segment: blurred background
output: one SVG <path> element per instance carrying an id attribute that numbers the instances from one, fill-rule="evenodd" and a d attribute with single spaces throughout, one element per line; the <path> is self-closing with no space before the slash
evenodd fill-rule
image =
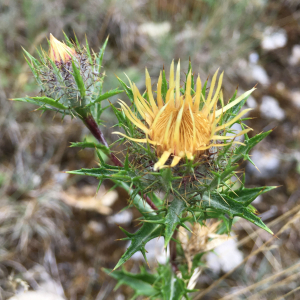
<path id="1" fill-rule="evenodd" d="M 39 90 L 23 56 L 22 46 L 34 56 L 36 47 L 48 48 L 47 39 L 51 33 L 58 39 L 63 40 L 63 30 L 72 39 L 75 32 L 80 42 L 85 44 L 85 34 L 93 51 L 98 51 L 109 34 L 109 40 L 104 59 L 104 70 L 107 76 L 104 86 L 105 91 L 119 85 L 114 74 L 126 81 L 125 72 L 140 88 L 144 89 L 144 68 L 148 68 L 154 83 L 164 65 L 167 72 L 172 59 L 181 60 L 182 73 L 187 71 L 189 56 L 192 62 L 194 72 L 200 74 L 203 81 L 218 68 L 225 71 L 224 90 L 225 99 L 229 99 L 238 85 L 239 94 L 257 84 L 257 88 L 246 104 L 253 109 L 248 125 L 257 133 L 275 128 L 273 132 L 252 151 L 252 158 L 260 171 L 250 164 L 240 165 L 247 171 L 246 181 L 248 187 L 270 185 L 280 186 L 255 200 L 254 204 L 263 220 L 279 238 L 272 237 L 248 222 L 240 220 L 233 227 L 236 238 L 227 242 L 205 257 L 206 264 L 196 286 L 202 293 L 197 299 L 266 299 L 300 299 L 299 279 L 300 236 L 300 185 L 300 2 L 296 0 L 228 0 L 221 1 L 205 0 L 127 0 L 0 0 L 0 299 L 21 299 L 20 292 L 27 289 L 34 291 L 27 299 L 65 299 L 75 300 L 130 299 L 132 291 L 124 285 L 113 292 L 116 282 L 104 273 L 101 268 L 113 268 L 127 246 L 126 242 L 115 241 L 124 236 L 118 225 L 133 233 L 136 229 L 138 212 L 133 209 L 120 212 L 127 204 L 128 195 L 123 190 L 110 190 L 112 183 L 105 182 L 95 197 L 98 181 L 94 178 L 67 175 L 64 171 L 96 166 L 97 160 L 92 149 L 69 148 L 70 142 L 82 141 L 84 137 L 92 138 L 79 120 L 63 119 L 52 112 L 34 112 L 35 106 L 9 101 L 10 98 L 37 95 Z M 161 240 L 147 244 L 149 264 L 152 268 L 166 260 Z M 144 262 L 141 255 L 136 255 L 124 265 L 128 271 L 137 272 Z M 115 120 L 112 112 L 107 109 L 104 115 L 104 132 L 111 143 L 109 133 Z M 126 100 L 126 95 L 122 94 L 118 97 Z"/>

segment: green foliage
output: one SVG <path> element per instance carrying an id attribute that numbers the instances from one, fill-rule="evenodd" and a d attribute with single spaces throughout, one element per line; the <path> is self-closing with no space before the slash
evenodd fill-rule
<path id="1" fill-rule="evenodd" d="M 127 272 L 124 268 L 119 271 L 113 271 L 106 269 L 102 269 L 105 273 L 117 280 L 117 284 L 115 289 L 122 285 L 127 285 L 133 289 L 134 291 L 133 297 L 130 299 L 135 299 L 139 296 L 149 297 L 148 299 L 176 300 L 182 299 L 183 296 L 186 299 L 190 299 L 187 294 L 196 290 L 187 290 L 185 281 L 177 277 L 172 270 L 168 264 L 166 265 L 159 265 L 157 269 L 157 273 L 151 274 L 147 272 L 145 268 L 142 267 L 140 273 L 135 274 Z"/>
<path id="2" fill-rule="evenodd" d="M 143 268 L 141 268 L 141 273 L 137 274 L 130 273 L 123 269 L 119 271 L 112 271 L 107 269 L 103 269 L 105 273 L 112 277 L 118 281 L 117 285 L 115 286 L 115 290 L 122 284 L 126 285 L 130 287 L 134 290 L 134 296 L 130 299 L 134 299 L 139 296 L 143 296 L 150 297 L 150 299 L 154 299 L 153 297 L 157 296 L 157 290 L 153 286 L 153 285 L 157 279 L 157 276 L 150 274 Z"/>
<path id="3" fill-rule="evenodd" d="M 181 222 L 180 218 L 182 214 L 186 207 L 186 206 L 185 202 L 180 199 L 176 198 L 171 202 L 166 215 L 164 224 L 165 226 L 165 231 L 164 235 L 165 239 L 165 243 L 164 246 L 166 247 L 169 243 L 174 232 L 176 228 Z"/>
<path id="4" fill-rule="evenodd" d="M 160 236 L 162 233 L 162 226 L 159 224 L 154 224 L 145 222 L 142 226 L 135 234 L 132 234 L 126 231 L 122 228 L 120 226 L 120 228 L 127 236 L 124 240 L 130 240 L 131 242 L 130 246 L 127 249 L 118 262 L 114 269 L 116 269 L 122 265 L 134 254 L 139 251 L 141 252 L 147 262 L 146 255 L 146 253 L 145 246 L 147 242 L 155 238 Z"/>

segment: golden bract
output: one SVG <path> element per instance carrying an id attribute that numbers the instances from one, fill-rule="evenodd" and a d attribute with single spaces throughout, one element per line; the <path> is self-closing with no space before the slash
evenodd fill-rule
<path id="1" fill-rule="evenodd" d="M 212 147 L 221 147 L 229 144 L 221 144 L 214 142 L 217 140 L 231 140 L 251 130 L 252 129 L 246 129 L 235 135 L 229 136 L 217 135 L 217 133 L 229 127 L 251 109 L 247 109 L 243 111 L 228 122 L 218 126 L 219 121 L 221 120 L 222 114 L 251 94 L 254 88 L 245 93 L 221 109 L 216 110 L 217 102 L 220 96 L 223 76 L 223 72 L 219 77 L 215 93 L 214 91 L 218 72 L 217 70 L 212 79 L 210 89 L 207 98 L 204 99 L 200 77 L 198 76 L 196 83 L 196 91 L 193 97 L 191 91 L 191 72 L 188 74 L 185 94 L 181 96 L 180 89 L 180 62 L 178 62 L 176 74 L 176 80 L 174 80 L 174 62 L 172 62 L 170 70 L 169 89 L 167 92 L 165 101 L 163 101 L 161 92 L 162 82 L 162 73 L 160 73 L 157 85 L 157 98 L 155 102 L 153 95 L 150 76 L 146 69 L 146 85 L 149 102 L 142 97 L 135 84 L 131 84 L 134 97 L 134 103 L 139 113 L 146 123 L 145 125 L 133 111 L 120 99 L 120 104 L 125 114 L 131 122 L 141 129 L 146 135 L 146 139 L 135 139 L 118 132 L 115 133 L 122 135 L 131 140 L 144 143 L 148 142 L 155 146 L 156 153 L 159 158 L 158 162 L 154 166 L 154 171 L 168 166 L 164 165 L 172 154 L 173 158 L 170 167 L 176 166 L 182 158 L 186 157 L 190 160 L 197 158 L 206 150 Z M 202 106 L 200 102 L 204 102 Z"/>

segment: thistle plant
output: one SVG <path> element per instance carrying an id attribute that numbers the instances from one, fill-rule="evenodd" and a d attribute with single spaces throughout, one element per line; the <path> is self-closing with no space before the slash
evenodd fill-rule
<path id="1" fill-rule="evenodd" d="M 164 70 L 159 74 L 156 93 L 153 92 L 151 79 L 147 70 L 145 78 L 146 90 L 142 94 L 131 80 L 127 84 L 118 77 L 122 90 L 117 88 L 106 93 L 102 93 L 104 75 L 100 71 L 107 40 L 98 54 L 91 53 L 87 41 L 84 48 L 76 41 L 74 45 L 66 36 L 66 43 L 61 43 L 51 35 L 49 55 L 44 51 L 38 51 L 40 61 L 33 57 L 24 49 L 27 61 L 42 92 L 42 96 L 13 99 L 41 106 L 37 110 L 53 110 L 62 114 L 80 118 L 100 143 L 77 142 L 71 146 L 94 147 L 100 163 L 96 168 L 72 171 L 68 173 L 96 177 L 99 181 L 99 185 L 106 179 L 111 180 L 115 187 L 123 187 L 129 194 L 127 209 L 132 206 L 141 212 L 140 226 L 136 232 L 130 233 L 121 228 L 130 244 L 113 270 L 103 270 L 118 281 L 118 286 L 125 283 L 134 289 L 134 297 L 145 296 L 151 299 L 188 299 L 203 266 L 203 253 L 210 251 L 230 234 L 232 225 L 236 217 L 244 218 L 272 234 L 271 230 L 259 218 L 255 209 L 251 204 L 256 197 L 276 187 L 265 187 L 245 188 L 245 174 L 238 169 L 243 160 L 251 161 L 249 153 L 254 146 L 268 135 L 271 131 L 261 133 L 249 138 L 248 134 L 251 129 L 245 123 L 249 109 L 241 110 L 254 88 L 237 97 L 237 90 L 229 101 L 224 101 L 222 90 L 223 72 L 218 78 L 218 70 L 210 81 L 202 83 L 199 75 L 196 80 L 190 62 L 183 82 L 181 81 L 180 62 L 178 62 L 175 77 L 174 62 L 171 63 L 168 81 Z M 163 236 L 165 248 L 170 247 L 170 256 L 167 263 L 149 271 L 143 266 L 138 274 L 129 273 L 125 269 L 117 270 L 139 250 L 147 261 L 145 246 L 148 241 Z M 123 159 L 118 159 L 108 145 L 101 129 L 101 115 L 108 106 L 114 111 L 120 131 L 112 133 L 121 137 L 116 141 L 123 146 Z M 102 107 L 102 101 L 124 91 L 118 104 Z M 238 122 L 243 129 L 236 133 L 231 126 Z M 104 160 L 103 153 L 110 157 L 110 163 Z M 244 142 L 236 140 L 240 136 L 244 136 Z M 130 105 L 126 104 L 129 99 Z"/>

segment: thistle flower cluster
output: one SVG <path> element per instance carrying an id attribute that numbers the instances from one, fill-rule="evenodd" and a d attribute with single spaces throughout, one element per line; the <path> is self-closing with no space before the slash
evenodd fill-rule
<path id="1" fill-rule="evenodd" d="M 95 83 L 99 84 L 101 77 L 94 66 L 93 62 L 89 61 L 87 55 L 84 50 L 72 48 L 62 43 L 50 34 L 50 47 L 48 56 L 44 53 L 45 62 L 39 70 L 40 78 L 43 84 L 42 89 L 45 95 L 50 98 L 59 99 L 59 102 L 68 107 L 76 108 L 79 107 L 84 107 L 91 102 L 95 93 Z M 81 81 L 77 79 L 81 77 Z"/>
<path id="2" fill-rule="evenodd" d="M 49 48 L 48 53 L 42 49 L 37 50 L 40 60 L 36 59 L 24 49 L 25 57 L 34 76 L 41 89 L 42 96 L 38 97 L 29 97 L 13 99 L 19 101 L 32 103 L 41 106 L 39 110 L 45 110 L 50 109 L 64 114 L 76 115 L 85 120 L 90 113 L 90 108 L 111 96 L 115 95 L 122 92 L 118 89 L 102 94 L 102 86 L 104 75 L 100 73 L 104 50 L 107 44 L 107 40 L 98 54 L 91 52 L 87 41 L 85 47 L 81 47 L 76 38 L 76 43 L 72 43 L 65 34 L 66 43 L 60 42 L 50 33 Z"/>
<path id="3" fill-rule="evenodd" d="M 216 109 L 218 100 L 222 94 L 221 90 L 223 73 L 220 75 L 215 93 L 214 90 L 218 72 L 217 70 L 214 74 L 207 97 L 203 91 L 200 76 L 198 76 L 196 84 L 196 90 L 192 90 L 192 71 L 190 70 L 188 74 L 184 93 L 182 94 L 180 89 L 180 60 L 177 65 L 176 78 L 174 81 L 174 62 L 172 62 L 170 70 L 169 88 L 163 101 L 162 92 L 162 71 L 160 74 L 157 85 L 157 100 L 155 101 L 153 95 L 151 81 L 148 71 L 146 69 L 146 82 L 148 102 L 139 92 L 135 84 L 130 83 L 134 99 L 134 104 L 139 114 L 147 124 L 144 124 L 139 118 L 138 114 L 131 111 L 131 110 L 124 101 L 120 100 L 121 107 L 127 118 L 136 126 L 144 132 L 146 138 L 138 139 L 116 132 L 135 142 L 144 143 L 149 143 L 154 145 L 156 154 L 159 159 L 154 166 L 155 171 L 169 166 L 174 167 L 185 158 L 197 162 L 206 151 L 214 147 L 223 147 L 229 145 L 229 143 L 223 143 L 224 140 L 231 141 L 237 137 L 245 134 L 253 129 L 246 129 L 229 136 L 225 134 L 227 129 L 244 115 L 251 109 L 246 109 L 227 122 L 219 124 L 225 112 L 240 102 L 255 89 L 253 89 L 245 93 L 235 100 L 220 109 Z M 172 160 L 170 164 L 165 164 L 172 156 Z M 241 142 L 233 141 L 232 144 L 238 144 Z M 218 135 L 221 131 L 223 135 Z"/>

